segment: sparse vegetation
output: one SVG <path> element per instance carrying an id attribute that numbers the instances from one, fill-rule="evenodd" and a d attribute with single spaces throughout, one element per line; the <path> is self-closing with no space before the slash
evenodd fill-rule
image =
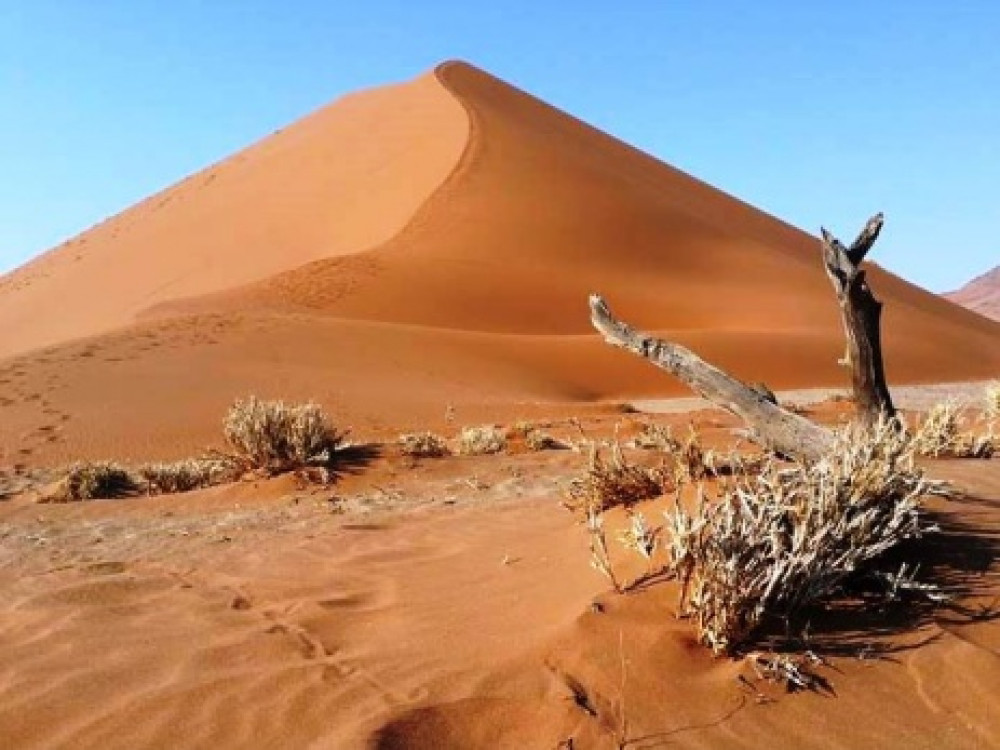
<path id="1" fill-rule="evenodd" d="M 1000 419 L 1000 380 L 990 382 L 985 389 L 985 406 L 984 413 L 988 422 L 990 434 L 992 435 L 995 427 L 995 423 Z"/>
<path id="2" fill-rule="evenodd" d="M 507 439 L 503 430 L 495 425 L 484 425 L 473 427 L 464 427 L 458 437 L 459 454 L 468 455 L 489 455 L 503 452 L 507 446 Z"/>
<path id="3" fill-rule="evenodd" d="M 112 461 L 87 461 L 74 463 L 69 467 L 65 476 L 59 483 L 55 491 L 48 499 L 53 502 L 68 502 L 101 499 L 112 499 L 126 496 L 138 490 L 136 478 L 124 467 Z"/>
<path id="4" fill-rule="evenodd" d="M 926 479 L 914 463 L 910 442 L 892 420 L 882 419 L 869 432 L 854 426 L 838 434 L 835 450 L 815 465 L 784 465 L 772 459 L 765 462 L 759 474 L 737 477 L 723 485 L 719 496 L 711 503 L 700 490 L 697 507 L 689 514 L 679 503 L 667 514 L 666 543 L 671 566 L 681 583 L 679 613 L 694 616 L 700 639 L 717 653 L 732 653 L 750 644 L 768 617 L 779 617 L 787 623 L 804 607 L 831 598 L 871 569 L 873 562 L 904 541 L 930 531 L 919 514 L 922 496 L 943 490 L 941 485 Z"/>
<path id="5" fill-rule="evenodd" d="M 610 450 L 612 456 L 606 460 L 596 444 L 591 445 L 587 469 L 583 476 L 573 479 L 567 491 L 567 506 L 574 510 L 580 510 L 589 516 L 617 506 L 630 507 L 640 501 L 658 496 L 670 487 L 671 477 L 661 468 L 649 468 L 631 463 L 626 458 L 619 443 L 613 443 Z"/>
<path id="6" fill-rule="evenodd" d="M 537 428 L 533 428 L 526 432 L 524 436 L 525 445 L 532 451 L 557 450 L 563 449 L 568 446 L 558 439 L 547 433 Z"/>
<path id="7" fill-rule="evenodd" d="M 227 456 L 220 455 L 184 459 L 172 462 L 145 463 L 137 469 L 137 473 L 143 484 L 147 494 L 170 494 L 189 491 L 235 480 L 240 472 L 238 464 Z"/>
<path id="8" fill-rule="evenodd" d="M 963 429 L 963 414 L 960 405 L 953 400 L 933 406 L 919 423 L 912 437 L 912 448 L 921 456 L 939 457 L 990 458 L 996 450 L 996 440 L 991 434 L 977 435 L 970 431 Z"/>
<path id="9" fill-rule="evenodd" d="M 660 425 L 650 422 L 644 422 L 639 433 L 628 442 L 628 447 L 646 450 L 655 450 L 665 452 L 670 452 L 679 450 L 682 444 L 673 437 L 671 427 Z"/>
<path id="10" fill-rule="evenodd" d="M 536 452 L 547 450 L 556 450 L 568 448 L 567 444 L 544 431 L 537 425 L 531 422 L 519 421 L 509 428 L 506 435 L 508 440 L 521 439 L 528 450 Z"/>
<path id="11" fill-rule="evenodd" d="M 449 455 L 451 452 L 444 438 L 434 433 L 426 432 L 407 433 L 400 436 L 397 442 L 403 455 L 419 458 L 436 458 Z"/>
<path id="12" fill-rule="evenodd" d="M 324 474 L 332 461 L 334 453 L 341 445 L 345 436 L 329 426 L 326 417 L 316 403 L 286 404 L 282 401 L 262 401 L 252 396 L 246 400 L 237 400 L 230 409 L 224 420 L 224 437 L 236 453 L 236 458 L 248 469 L 271 475 L 292 471 L 318 471 Z"/>

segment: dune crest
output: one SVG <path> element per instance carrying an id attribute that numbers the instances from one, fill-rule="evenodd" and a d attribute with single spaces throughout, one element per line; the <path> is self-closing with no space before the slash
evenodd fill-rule
<path id="1" fill-rule="evenodd" d="M 357 252 L 383 243 L 402 228 L 425 199 L 446 179 L 465 151 L 469 127 L 466 113 L 430 73 L 411 82 L 377 88 L 345 97 L 105 221 L 0 279 L 0 357 L 130 325 L 142 310 L 177 299 L 215 292 L 259 280 L 315 260 Z"/>
<path id="2" fill-rule="evenodd" d="M 58 461 L 81 455 L 182 455 L 217 438 L 219 417 L 233 398 L 251 393 L 272 397 L 316 399 L 354 426 L 421 425 L 450 406 L 493 416 L 523 411 L 526 404 L 652 397 L 684 392 L 672 379 L 604 345 L 589 326 L 586 295 L 599 290 L 626 321 L 673 338 L 745 380 L 763 380 L 778 388 L 844 384 L 843 338 L 833 293 L 822 270 L 818 240 L 469 65 L 450 61 L 415 81 L 345 98 L 124 213 L 0 280 L 0 356 L 15 354 L 0 447 L 17 445 L 31 460 Z M 889 384 L 984 379 L 1000 372 L 1000 326 L 874 267 L 870 273 L 877 296 L 885 302 L 884 345 Z"/>

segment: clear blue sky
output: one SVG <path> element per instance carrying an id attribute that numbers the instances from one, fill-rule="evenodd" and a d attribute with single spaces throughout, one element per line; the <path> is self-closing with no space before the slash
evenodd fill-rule
<path id="1" fill-rule="evenodd" d="M 874 210 L 885 210 L 888 224 L 872 259 L 933 291 L 949 290 L 1000 262 L 996 222 L 1000 215 L 1000 2 L 970 2 L 748 2 L 545 0 L 483 3 L 438 0 L 257 2 L 249 0 L 0 0 L 0 272 L 353 89 L 410 78 L 447 58 L 468 60 L 734 195 L 814 233 L 822 222 L 848 240 Z"/>

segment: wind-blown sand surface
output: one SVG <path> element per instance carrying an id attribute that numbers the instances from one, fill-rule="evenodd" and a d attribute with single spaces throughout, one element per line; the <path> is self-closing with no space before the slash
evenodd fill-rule
<path id="1" fill-rule="evenodd" d="M 830 694 L 791 694 L 757 679 L 743 662 L 714 658 L 694 641 L 692 626 L 673 617 L 677 588 L 665 583 L 625 597 L 609 593 L 607 581 L 588 567 L 585 530 L 559 503 L 559 490 L 583 459 L 573 452 L 430 460 L 413 465 L 390 451 L 331 489 L 297 489 L 289 479 L 235 485 L 178 496 L 54 506 L 15 500 L 0 506 L 0 735 L 16 748 L 215 747 L 554 748 L 571 737 L 575 748 L 617 747 L 623 732 L 631 747 L 980 748 L 999 742 L 994 699 L 1000 687 L 1000 634 L 994 609 L 1000 592 L 1000 461 L 938 461 L 929 469 L 966 489 L 965 499 L 934 502 L 945 532 L 923 552 L 924 571 L 963 593 L 950 607 L 848 612 L 813 622 L 811 646 L 829 658 Z M 710 441 L 721 441 L 733 421 L 719 412 L 693 416 Z M 581 691 L 596 717 L 576 704 Z M 586 428 L 608 430 L 608 419 Z"/>
<path id="2" fill-rule="evenodd" d="M 960 289 L 945 295 L 945 297 L 985 316 L 1000 320 L 1000 265 L 972 280 Z"/>
<path id="3" fill-rule="evenodd" d="M 681 385 L 601 343 L 588 324 L 586 296 L 600 290 L 623 319 L 670 336 L 747 380 L 763 380 L 776 388 L 840 385 L 842 335 L 832 291 L 822 271 L 817 240 L 640 152 L 464 63 L 448 63 L 415 81 L 346 98 L 115 217 L 0 280 L 0 460 L 53 464 L 79 456 L 165 457 L 189 454 L 215 441 L 223 410 L 240 394 L 319 400 L 341 421 L 361 432 L 439 420 L 450 405 L 466 416 L 512 417 L 541 404 L 681 395 Z M 1000 323 L 989 321 L 874 268 L 871 282 L 883 301 L 887 372 L 893 383 L 992 378 L 1000 369 Z"/>
<path id="4" fill-rule="evenodd" d="M 600 290 L 624 319 L 678 340 L 737 375 L 785 389 L 841 386 L 843 339 L 834 298 L 821 269 L 817 240 L 635 150 L 467 64 L 448 63 L 413 82 L 347 97 L 84 233 L 0 280 L 0 746 L 23 748 L 469 748 L 541 748 L 662 747 L 990 747 L 1000 742 L 994 699 L 1000 689 L 997 544 L 1000 532 L 1000 462 L 935 462 L 933 474 L 954 480 L 969 496 L 936 506 L 946 533 L 924 552 L 923 569 L 961 590 L 955 606 L 832 616 L 812 628 L 835 693 L 791 695 L 755 680 L 742 662 L 712 658 L 673 613 L 676 590 L 669 584 L 618 598 L 589 566 L 585 531 L 559 500 L 585 457 L 570 451 L 412 462 L 385 444 L 402 431 L 525 418 L 543 420 L 561 437 L 578 436 L 573 416 L 593 435 L 634 427 L 615 402 L 682 395 L 680 384 L 600 342 L 587 321 L 586 294 Z M 316 398 L 358 440 L 384 443 L 328 487 L 301 488 L 288 477 L 169 496 L 57 506 L 34 503 L 49 467 L 83 457 L 137 461 L 190 455 L 220 442 L 220 420 L 234 397 Z M 1000 375 L 1000 325 L 873 268 L 872 285 L 883 302 L 887 373 L 892 384 L 976 381 Z M 692 420 L 715 446 L 732 445 L 735 421 L 718 411 L 656 415 L 679 430 Z M 825 422 L 842 417 L 842 406 L 813 407 Z"/>

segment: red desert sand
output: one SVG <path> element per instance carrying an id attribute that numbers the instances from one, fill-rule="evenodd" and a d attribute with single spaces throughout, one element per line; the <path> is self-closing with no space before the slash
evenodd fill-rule
<path id="1" fill-rule="evenodd" d="M 680 383 L 601 342 L 588 323 L 587 294 L 598 290 L 624 319 L 680 342 L 743 379 L 786 389 L 844 386 L 843 331 L 816 239 L 652 158 L 465 63 L 449 62 L 415 81 L 346 97 L 63 244 L 0 280 L 0 480 L 29 476 L 78 459 L 161 460 L 219 447 L 221 417 L 237 396 L 315 400 L 356 440 L 384 445 L 329 486 L 302 487 L 290 477 L 238 483 L 180 495 L 42 506 L 31 489 L 0 503 L 0 746 L 16 748 L 655 748 L 986 748 L 1000 744 L 1000 633 L 995 614 L 1000 595 L 1000 461 L 933 461 L 929 470 L 963 488 L 965 499 L 934 502 L 950 523 L 929 566 L 963 571 L 961 609 L 932 610 L 905 621 L 866 616 L 826 631 L 843 646 L 825 673 L 833 692 L 790 694 L 756 680 L 740 660 L 714 658 L 674 612 L 677 589 L 669 584 L 618 597 L 589 565 L 585 530 L 560 503 L 561 490 L 585 459 L 571 451 L 413 460 L 390 445 L 401 432 L 430 428 L 453 436 L 460 425 L 532 419 L 564 439 L 631 428 L 615 404 L 686 394 Z M 885 306 L 883 325 L 888 379 L 892 385 L 984 380 L 1000 375 L 1000 325 L 873 266 L 870 283 Z M 655 416 L 679 432 L 691 421 L 715 444 L 731 444 L 735 421 L 720 411 Z M 843 405 L 816 406 L 817 419 L 843 419 Z"/>
<path id="2" fill-rule="evenodd" d="M 993 319 L 1000 320 L 1000 265 L 990 271 L 977 277 L 957 291 L 944 295 L 949 299 Z"/>

